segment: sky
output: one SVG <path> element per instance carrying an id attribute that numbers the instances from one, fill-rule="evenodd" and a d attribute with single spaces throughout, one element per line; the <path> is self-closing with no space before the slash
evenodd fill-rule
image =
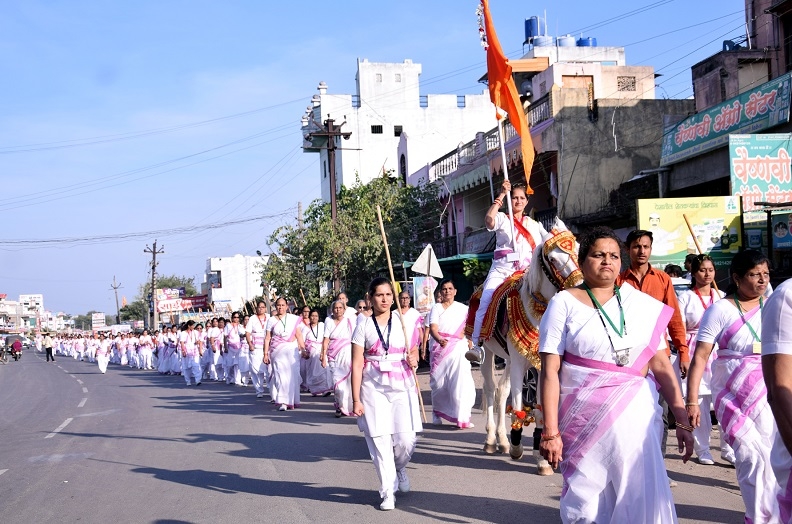
<path id="1" fill-rule="evenodd" d="M 298 201 L 305 207 L 321 195 L 318 155 L 301 152 L 300 120 L 320 80 L 328 83 L 328 94 L 354 94 L 357 58 L 398 63 L 408 58 L 422 65 L 421 94 L 479 94 L 486 87 L 476 81 L 487 69 L 478 37 L 475 0 L 299 2 L 178 0 L 143 0 L 135 2 L 63 0 L 5 0 L 0 18 L 0 214 L 0 291 L 15 301 L 19 294 L 43 293 L 45 309 L 72 314 L 114 310 L 113 278 L 122 285 L 119 294 L 132 301 L 149 273 L 151 256 L 143 251 L 155 241 L 165 250 L 158 258 L 158 274 L 193 276 L 200 287 L 209 257 L 268 253 L 267 237 L 279 226 L 296 222 Z M 546 4 L 512 0 L 490 0 L 492 15 L 503 49 L 511 59 L 523 56 L 524 18 L 547 14 L 549 34 L 597 37 L 598 45 L 625 46 L 628 65 L 653 65 L 657 71 L 658 98 L 686 98 L 692 96 L 690 66 L 721 50 L 723 40 L 744 36 L 744 0 L 558 1 Z"/>

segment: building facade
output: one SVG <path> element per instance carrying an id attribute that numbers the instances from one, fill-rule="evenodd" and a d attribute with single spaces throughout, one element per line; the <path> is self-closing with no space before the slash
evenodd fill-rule
<path id="1" fill-rule="evenodd" d="M 201 293 L 208 295 L 208 299 L 218 313 L 222 313 L 241 310 L 245 303 L 262 295 L 262 286 L 261 273 L 268 260 L 268 256 L 246 256 L 238 254 L 230 257 L 214 257 L 207 259 L 206 269 L 203 282 L 201 284 Z"/>
<path id="2" fill-rule="evenodd" d="M 426 164 L 436 157 L 436 152 L 447 150 L 468 139 L 478 131 L 492 127 L 495 121 L 495 110 L 487 93 L 475 95 L 420 95 L 421 65 L 408 60 L 401 63 L 378 63 L 359 58 L 357 65 L 356 94 L 329 94 L 326 83 L 321 82 L 302 120 L 303 152 L 319 154 L 321 193 L 324 200 L 330 200 L 330 178 L 328 162 L 327 138 L 311 136 L 330 118 L 345 132 L 351 133 L 346 141 L 337 138 L 335 155 L 336 191 L 342 186 L 353 186 L 359 179 L 362 184 L 387 172 L 395 173 L 405 180 L 410 171 Z M 409 146 L 396 153 L 401 139 L 406 139 Z"/>

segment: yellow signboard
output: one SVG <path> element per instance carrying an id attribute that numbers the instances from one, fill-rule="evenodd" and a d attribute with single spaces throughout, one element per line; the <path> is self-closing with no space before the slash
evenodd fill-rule
<path id="1" fill-rule="evenodd" d="M 734 254 L 738 252 L 743 243 L 740 221 L 741 213 L 739 197 L 719 197 L 670 198 L 662 199 L 638 199 L 638 228 L 653 232 L 653 245 L 651 263 L 656 267 L 663 267 L 668 264 L 683 265 L 686 254 L 698 254 L 694 240 L 684 219 L 686 215 L 703 252 L 713 258 L 716 266 L 728 266 Z"/>

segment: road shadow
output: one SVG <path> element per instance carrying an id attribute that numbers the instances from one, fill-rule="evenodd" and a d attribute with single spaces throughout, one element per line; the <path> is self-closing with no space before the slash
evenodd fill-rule
<path id="1" fill-rule="evenodd" d="M 137 467 L 131 471 L 160 480 L 226 494 L 245 493 L 266 498 L 279 497 L 332 502 L 370 508 L 373 512 L 381 500 L 375 490 L 362 490 L 340 486 L 336 487 L 321 486 L 312 483 L 249 478 L 233 473 L 199 470 L 172 470 L 149 467 Z M 471 520 L 491 522 L 523 522 L 528 515 L 534 522 L 559 522 L 558 509 L 526 502 L 503 499 L 495 497 L 477 497 L 422 491 L 416 488 L 408 494 L 398 494 L 396 511 L 402 511 L 443 522 L 465 522 Z"/>
<path id="2" fill-rule="evenodd" d="M 741 523 L 745 521 L 745 513 L 739 511 L 715 507 L 710 503 L 705 502 L 700 506 L 685 504 L 675 504 L 678 519 L 689 519 L 698 522 L 727 523 Z"/>

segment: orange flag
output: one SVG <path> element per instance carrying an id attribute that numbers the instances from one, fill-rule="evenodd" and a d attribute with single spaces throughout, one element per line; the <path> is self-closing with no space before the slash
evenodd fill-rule
<path id="1" fill-rule="evenodd" d="M 122 307 L 126 307 L 127 305 L 127 300 L 125 296 L 123 296 L 122 299 Z"/>
<path id="2" fill-rule="evenodd" d="M 524 110 L 517 91 L 512 74 L 512 68 L 504 54 L 496 34 L 489 9 L 488 0 L 481 0 L 484 23 L 482 41 L 486 49 L 487 61 L 488 82 L 492 102 L 497 107 L 502 109 L 508 114 L 510 122 L 521 139 L 522 157 L 526 180 L 526 194 L 534 194 L 529 184 L 535 153 Z M 498 114 L 496 118 L 500 119 L 502 115 Z"/>

